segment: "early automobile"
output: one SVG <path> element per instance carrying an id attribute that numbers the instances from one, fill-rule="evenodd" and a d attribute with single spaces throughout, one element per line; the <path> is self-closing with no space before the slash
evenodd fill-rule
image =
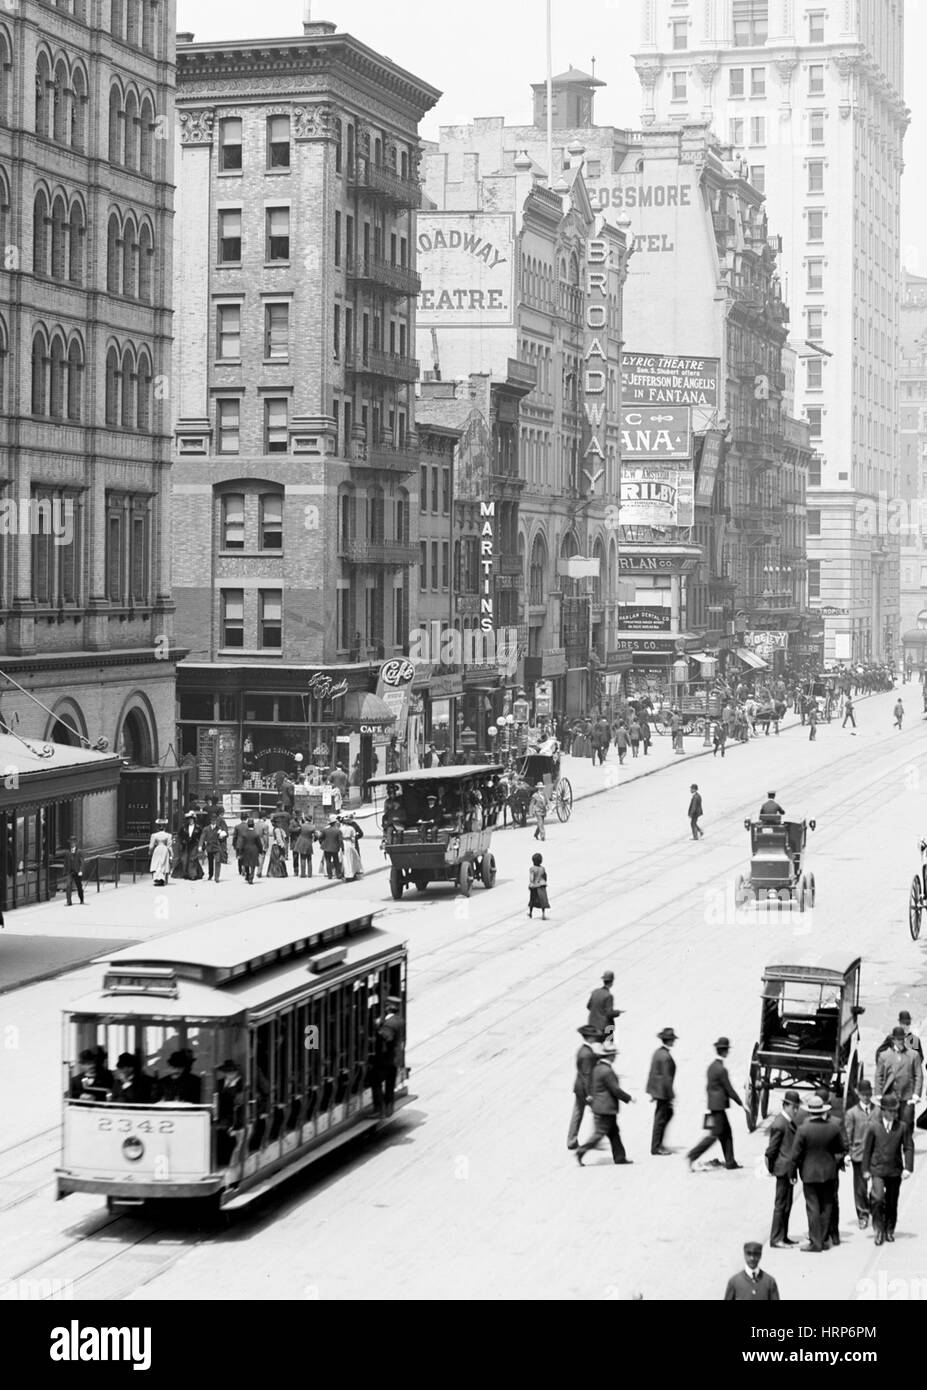
<path id="1" fill-rule="evenodd" d="M 858 1020 L 864 1009 L 859 1005 L 860 959 L 841 956 L 801 963 L 768 965 L 764 971 L 759 1037 L 753 1050 L 744 1096 L 748 1127 L 753 1131 L 759 1118 L 767 1118 L 772 1089 L 816 1090 L 824 1087 L 841 1098 L 846 1109 L 856 1103 L 859 1084 L 863 1077 Z"/>
<path id="2" fill-rule="evenodd" d="M 738 906 L 753 903 L 758 905 L 797 906 L 801 912 L 814 905 L 816 890 L 814 874 L 805 872 L 804 859 L 808 831 L 816 829 L 816 821 L 789 821 L 778 815 L 761 816 L 756 819 L 746 819 L 744 824 L 751 837 L 751 863 L 749 875 L 739 875 L 735 887 L 735 900 Z"/>
<path id="3" fill-rule="evenodd" d="M 559 821 L 564 822 L 569 820 L 572 810 L 573 797 L 571 784 L 567 778 L 561 775 L 561 761 L 559 752 L 552 755 L 537 753 L 528 753 L 521 761 L 516 770 L 515 777 L 511 784 L 507 803 L 514 825 L 525 826 L 527 822 L 528 809 L 533 792 L 539 783 L 543 784 L 545 796 L 549 806 L 553 805 Z"/>
<path id="4" fill-rule="evenodd" d="M 486 888 L 493 888 L 496 876 L 496 862 L 490 847 L 499 807 L 499 781 L 504 769 L 499 763 L 431 768 L 371 778 L 369 785 L 386 787 L 386 799 L 381 811 L 384 851 L 390 861 L 390 891 L 397 901 L 410 884 L 422 892 L 433 882 L 452 882 L 461 893 L 468 896 L 473 882 L 478 877 Z"/>

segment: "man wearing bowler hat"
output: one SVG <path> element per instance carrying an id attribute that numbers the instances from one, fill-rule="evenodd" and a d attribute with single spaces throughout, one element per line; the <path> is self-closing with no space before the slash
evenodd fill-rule
<path id="1" fill-rule="evenodd" d="M 776 1180 L 776 1184 L 770 1241 L 770 1248 L 795 1247 L 799 1242 L 790 1239 L 788 1235 L 789 1218 L 792 1206 L 795 1178 L 791 1172 L 790 1157 L 797 1133 L 797 1118 L 800 1108 L 800 1095 L 791 1089 L 785 1093 L 781 1113 L 772 1120 L 768 1133 L 768 1143 L 765 1155 L 767 1170 Z"/>
<path id="2" fill-rule="evenodd" d="M 574 1103 L 568 1133 L 567 1146 L 568 1150 L 578 1149 L 578 1135 L 587 1104 L 591 1098 L 593 1086 L 592 1081 L 594 1068 L 597 1060 L 597 1054 L 593 1045 L 604 1043 L 604 1033 L 585 1024 L 577 1030 L 583 1040 L 576 1056 L 576 1073 L 574 1083 Z"/>
<path id="3" fill-rule="evenodd" d="M 743 1247 L 744 1257 L 744 1269 L 732 1276 L 727 1285 L 723 1301 L 781 1301 L 776 1281 L 764 1271 L 759 1268 L 763 1247 L 760 1242 L 746 1242 Z"/>
<path id="4" fill-rule="evenodd" d="M 878 1111 L 872 1103 L 872 1084 L 864 1078 L 857 1083 L 858 1100 L 856 1104 L 848 1110 L 845 1117 L 844 1126 L 853 1174 L 854 1200 L 860 1229 L 867 1229 L 870 1218 L 870 1203 L 868 1182 L 864 1179 L 862 1161 L 865 1138 L 872 1121 L 878 1118 Z"/>
<path id="5" fill-rule="evenodd" d="M 621 1139 L 617 1120 L 620 1102 L 633 1103 L 633 1098 L 622 1089 L 611 1066 L 618 1052 L 612 1042 L 595 1045 L 598 1056 L 593 1072 L 591 1097 L 593 1114 L 595 1121 L 595 1132 L 591 1141 L 577 1147 L 575 1152 L 578 1164 L 582 1167 L 584 1154 L 599 1145 L 605 1137 L 609 1140 L 615 1165 L 626 1165 L 633 1162 L 627 1158 Z"/>
<path id="6" fill-rule="evenodd" d="M 666 1129 L 673 1116 L 674 1082 L 676 1066 L 671 1049 L 678 1037 L 672 1028 L 665 1028 L 657 1035 L 662 1045 L 653 1053 L 646 1089 L 655 1106 L 651 1142 L 651 1154 L 655 1156 L 665 1156 L 671 1153 L 663 1144 Z"/>
<path id="7" fill-rule="evenodd" d="M 623 1011 L 615 1008 L 611 987 L 614 981 L 614 973 L 609 970 L 602 975 L 603 985 L 592 992 L 587 1003 L 588 1014 L 587 1025 L 603 1035 L 613 1031 L 614 1021 Z"/>
<path id="8" fill-rule="evenodd" d="M 884 1098 L 891 1094 L 898 1101 L 901 1108 L 900 1118 L 912 1128 L 914 1121 L 914 1107 L 920 1100 L 923 1090 L 923 1068 L 920 1054 L 907 1045 L 906 1030 L 904 1024 L 898 1024 L 892 1029 L 891 1044 L 887 1050 L 880 1052 L 877 1058 L 874 1086 L 877 1096 Z"/>
<path id="9" fill-rule="evenodd" d="M 914 1152 L 912 1132 L 908 1124 L 899 1118 L 899 1103 L 896 1097 L 890 1094 L 882 1097 L 881 1114 L 870 1122 L 863 1146 L 862 1175 L 865 1180 L 871 1177 L 871 1210 L 876 1245 L 894 1241 L 901 1181 L 908 1178 L 913 1170 Z"/>
<path id="10" fill-rule="evenodd" d="M 686 1155 L 691 1171 L 695 1162 L 717 1141 L 721 1144 L 725 1167 L 730 1170 L 742 1168 L 734 1159 L 733 1138 L 726 1112 L 731 1101 L 742 1108 L 744 1103 L 732 1087 L 725 1063 L 732 1045 L 727 1037 L 720 1037 L 714 1044 L 717 1056 L 707 1070 L 707 1099 L 706 1136 Z"/>
<path id="11" fill-rule="evenodd" d="M 792 1150 L 790 1162 L 790 1176 L 800 1176 L 802 1181 L 808 1222 L 809 1242 L 800 1249 L 807 1253 L 819 1253 L 831 1248 L 829 1233 L 832 1227 L 834 1186 L 839 1171 L 844 1167 L 845 1145 L 840 1125 L 828 1118 L 831 1108 L 818 1094 L 811 1094 L 805 1105 L 806 1120 L 799 1128 Z"/>

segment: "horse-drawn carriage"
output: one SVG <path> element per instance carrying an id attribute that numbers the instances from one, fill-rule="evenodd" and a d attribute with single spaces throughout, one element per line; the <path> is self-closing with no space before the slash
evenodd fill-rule
<path id="1" fill-rule="evenodd" d="M 494 887 L 497 866 L 490 847 L 501 801 L 498 790 L 503 767 L 495 763 L 430 769 L 388 774 L 370 779 L 369 786 L 386 786 L 388 795 L 381 813 L 383 848 L 390 861 L 390 888 L 393 899 L 400 899 L 406 887 L 413 885 L 422 893 L 432 882 L 453 882 L 461 893 L 468 896 L 474 879 L 479 878 L 486 888 Z"/>
<path id="2" fill-rule="evenodd" d="M 768 965 L 764 972 L 759 1037 L 752 1054 L 745 1090 L 745 1110 L 749 1129 L 755 1129 L 758 1117 L 767 1118 L 771 1090 L 784 1088 L 813 1091 L 824 1087 L 843 1096 L 846 1109 L 855 1104 L 864 1069 L 860 1057 L 858 1018 L 865 1010 L 859 1005 L 860 959 L 840 957 L 799 964 Z"/>
<path id="3" fill-rule="evenodd" d="M 549 806 L 553 805 L 559 821 L 564 822 L 569 820 L 572 810 L 573 797 L 571 784 L 567 778 L 561 774 L 561 756 L 559 752 L 552 755 L 537 753 L 528 753 L 520 762 L 509 779 L 510 787 L 506 803 L 513 822 L 517 826 L 526 826 L 530 800 L 539 783 L 543 784 L 545 798 Z"/>
<path id="4" fill-rule="evenodd" d="M 815 830 L 816 821 L 787 821 L 780 815 L 762 815 L 755 820 L 746 819 L 744 824 L 751 837 L 751 863 L 749 875 L 739 875 L 735 887 L 735 901 L 738 906 L 754 903 L 758 905 L 797 906 L 801 912 L 814 905 L 816 891 L 814 873 L 805 873 L 804 860 L 808 829 Z"/>

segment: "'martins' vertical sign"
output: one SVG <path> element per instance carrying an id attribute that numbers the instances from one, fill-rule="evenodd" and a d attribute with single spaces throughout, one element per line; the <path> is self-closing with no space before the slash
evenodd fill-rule
<path id="1" fill-rule="evenodd" d="M 607 241 L 600 237 L 588 240 L 586 254 L 587 266 L 585 303 L 583 405 L 585 417 L 583 463 L 584 482 L 581 487 L 583 493 L 595 496 L 599 483 L 605 475 L 608 390 L 608 282 L 609 248 Z"/>
<path id="2" fill-rule="evenodd" d="M 480 564 L 481 572 L 480 595 L 481 630 L 485 632 L 492 631 L 494 624 L 493 599 L 494 534 L 495 502 L 480 502 L 480 512 L 482 520 L 480 544 Z"/>

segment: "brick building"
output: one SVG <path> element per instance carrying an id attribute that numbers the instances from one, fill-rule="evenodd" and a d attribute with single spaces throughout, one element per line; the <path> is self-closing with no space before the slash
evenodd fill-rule
<path id="1" fill-rule="evenodd" d="M 54 4 L 25 0 L 0 10 L 0 478 L 6 523 L 0 543 L 0 664 L 7 679 L 0 694 L 0 721 L 24 734 L 86 750 L 107 747 L 122 758 L 122 786 L 81 805 L 64 799 L 48 812 L 46 847 L 54 851 L 74 828 L 89 851 L 145 837 L 178 780 L 163 770 L 174 764 L 174 673 L 169 543 L 169 421 L 165 401 L 170 363 L 173 150 L 163 135 L 170 123 L 174 76 L 174 4 L 140 0 L 109 6 L 77 0 Z M 15 857 L 25 862 L 37 855 L 36 845 L 19 844 Z"/>
<path id="2" fill-rule="evenodd" d="M 405 651 L 418 588 L 418 452 L 414 418 L 416 273 L 413 217 L 422 197 L 417 172 L 419 122 L 439 93 L 328 23 L 306 23 L 303 37 L 270 41 L 199 44 L 182 34 L 178 49 L 179 172 L 178 176 L 174 560 L 178 626 L 191 655 L 179 670 L 179 737 L 204 789 L 238 786 L 243 773 L 293 769 L 293 757 L 373 762 L 372 732 L 384 736 L 373 699 L 376 663 Z"/>

